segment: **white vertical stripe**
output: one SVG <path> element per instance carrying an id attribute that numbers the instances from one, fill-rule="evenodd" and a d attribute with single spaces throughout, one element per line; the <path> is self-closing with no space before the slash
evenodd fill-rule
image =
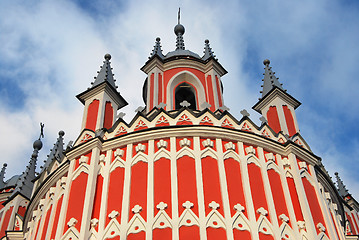
<path id="1" fill-rule="evenodd" d="M 221 188 L 223 207 L 224 215 L 226 227 L 227 239 L 229 240 L 233 240 L 234 236 L 233 235 L 232 221 L 231 214 L 229 199 L 229 195 L 227 185 L 225 170 L 223 155 L 222 139 L 216 139 L 216 146 L 218 158 L 218 163 L 219 179 Z"/>

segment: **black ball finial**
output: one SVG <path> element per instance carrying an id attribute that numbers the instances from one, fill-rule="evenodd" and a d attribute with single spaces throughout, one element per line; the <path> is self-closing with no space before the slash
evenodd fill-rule
<path id="1" fill-rule="evenodd" d="M 156 42 L 160 42 L 161 38 L 160 40 L 160 37 L 157 37 L 156 40 Z"/>
<path id="2" fill-rule="evenodd" d="M 174 29 L 175 34 L 177 35 L 181 34 L 182 36 L 185 32 L 185 29 L 183 25 L 179 24 L 177 24 Z"/>
<path id="3" fill-rule="evenodd" d="M 36 140 L 33 144 L 33 148 L 39 150 L 41 149 L 43 145 L 41 140 Z"/>
<path id="4" fill-rule="evenodd" d="M 111 55 L 109 54 L 107 54 L 104 56 L 105 60 L 110 60 L 111 59 Z"/>
<path id="5" fill-rule="evenodd" d="M 269 65 L 270 64 L 270 60 L 266 59 L 263 61 L 264 66 L 265 65 Z"/>
<path id="6" fill-rule="evenodd" d="M 209 40 L 207 38 L 205 41 L 206 44 L 209 44 Z"/>
<path id="7" fill-rule="evenodd" d="M 58 134 L 60 135 L 58 136 L 64 136 L 65 134 L 65 132 L 61 130 L 61 132 L 60 130 Z"/>

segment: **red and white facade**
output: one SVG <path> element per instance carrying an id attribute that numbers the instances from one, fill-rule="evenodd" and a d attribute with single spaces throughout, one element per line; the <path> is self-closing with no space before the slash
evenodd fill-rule
<path id="1" fill-rule="evenodd" d="M 118 109 L 128 104 L 115 89 L 113 79 L 100 74 L 91 88 L 77 96 L 84 105 L 82 131 L 72 147 L 68 148 L 61 159 L 55 159 L 35 178 L 31 197 L 10 194 L 15 189 L 3 188 L 0 194 L 0 234 L 10 239 L 40 240 L 45 239 L 93 239 L 164 240 L 169 239 L 228 240 L 251 239 L 255 240 L 278 239 L 318 240 L 325 239 L 359 239 L 359 204 L 348 194 L 345 199 L 339 193 L 322 164 L 321 159 L 314 154 L 299 133 L 295 112 L 299 102 L 281 89 L 275 86 L 253 107 L 269 121 L 258 127 L 246 116 L 238 120 L 228 112 L 223 101 L 221 77 L 227 72 L 214 57 L 206 40 L 207 57 L 201 57 L 187 50 L 179 49 L 164 56 L 158 48 L 142 69 L 148 76 L 143 89 L 146 108 L 139 112 L 129 124 L 121 118 L 116 119 Z M 110 69 L 110 56 L 106 55 L 103 68 Z M 184 29 L 177 29 L 176 35 L 183 35 Z"/>

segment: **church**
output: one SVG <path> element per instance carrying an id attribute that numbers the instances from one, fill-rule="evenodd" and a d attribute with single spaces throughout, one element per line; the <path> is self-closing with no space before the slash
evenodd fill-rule
<path id="1" fill-rule="evenodd" d="M 215 56 L 208 40 L 204 40 L 204 52 L 202 56 L 185 48 L 184 39 L 185 27 L 178 22 L 174 29 L 176 40 L 175 50 L 164 54 L 161 48 L 161 41 L 158 37 L 149 58 L 141 69 L 147 76 L 143 84 L 142 97 L 146 107 L 136 109 L 137 113 L 130 122 L 124 121 L 122 113 L 117 111 L 129 104 L 119 93 L 112 71 L 111 54 L 106 54 L 102 65 L 90 87 L 76 96 L 83 105 L 83 119 L 77 140 L 65 146 L 63 131 L 59 131 L 56 141 L 39 173 L 35 173 L 38 154 L 42 148 L 41 135 L 34 143 L 29 163 L 22 174 L 5 179 L 6 163 L 2 168 L 0 174 L 0 239 L 53 240 L 103 240 L 107 239 L 122 240 L 185 240 L 337 240 L 359 239 L 359 204 L 348 191 L 337 173 L 334 182 L 326 170 L 320 157 L 315 154 L 300 133 L 295 111 L 301 104 L 282 85 L 276 76 L 268 59 L 264 60 L 264 72 L 262 87 L 258 78 L 259 101 L 253 104 L 253 109 L 262 115 L 260 127 L 251 120 L 247 111 L 243 110 L 241 119 L 236 119 L 224 103 L 222 78 L 228 73 Z"/>

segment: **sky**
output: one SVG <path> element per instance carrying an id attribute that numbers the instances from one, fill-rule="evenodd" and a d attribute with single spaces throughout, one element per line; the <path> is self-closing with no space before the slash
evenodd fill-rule
<path id="1" fill-rule="evenodd" d="M 28 0 L 24 1 L 0 1 L 0 137 L 0 164 L 8 163 L 5 179 L 24 171 L 33 150 L 32 144 L 40 135 L 40 122 L 45 123 L 43 145 L 39 155 L 38 168 L 42 165 L 54 144 L 60 130 L 65 131 L 65 143 L 76 139 L 80 133 L 83 105 L 74 97 L 88 88 L 100 66 L 106 53 L 110 53 L 112 65 L 119 91 L 130 105 L 120 110 L 126 113 L 125 120 L 130 122 L 136 108 L 144 105 L 141 90 L 146 75 L 139 70 L 147 60 L 153 48 L 156 37 L 160 37 L 164 54 L 175 49 L 175 37 L 173 29 L 177 22 L 177 10 L 181 6 L 181 23 L 187 28 L 184 37 L 185 48 L 202 55 L 205 39 L 209 39 L 212 48 L 221 64 L 229 73 L 222 77 L 224 89 L 224 100 L 232 115 L 239 119 L 243 116 L 239 113 L 244 108 L 251 114 L 250 118 L 258 124 L 260 115 L 251 109 L 259 99 L 264 69 L 263 60 L 269 58 L 274 71 L 285 89 L 303 104 L 296 110 L 300 132 L 315 154 L 321 157 L 324 165 L 332 177 L 338 172 L 350 192 L 359 200 L 359 126 L 358 82 L 359 64 L 359 2 L 352 0 L 306 0 L 298 1 L 276 0 L 229 0 L 225 1 L 199 0 L 168 1 L 164 0 L 147 1 L 77 0 Z"/>

